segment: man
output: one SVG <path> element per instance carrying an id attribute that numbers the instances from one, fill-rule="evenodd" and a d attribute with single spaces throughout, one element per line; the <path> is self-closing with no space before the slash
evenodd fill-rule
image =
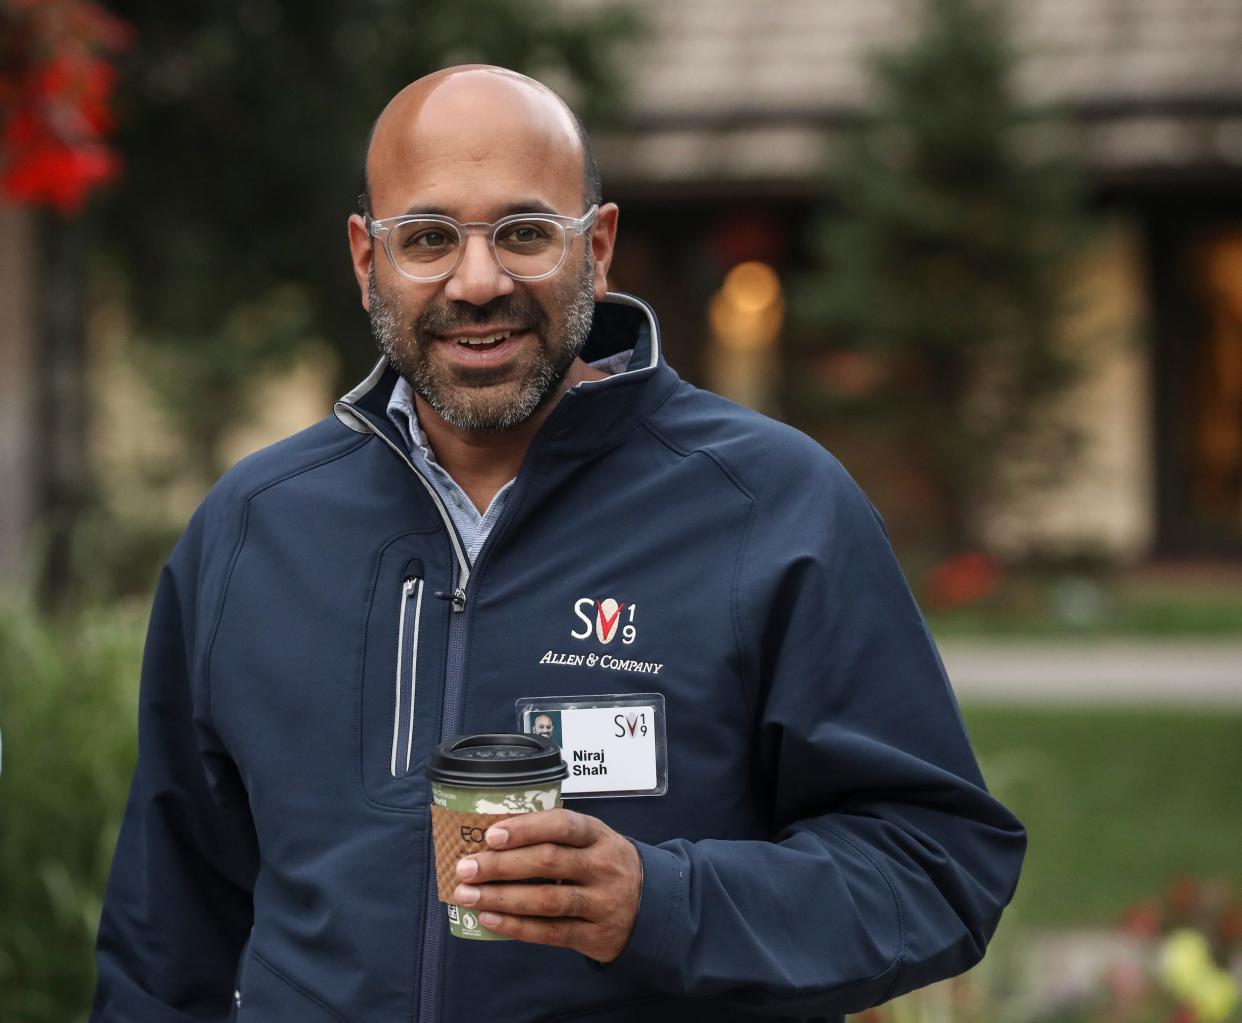
<path id="1" fill-rule="evenodd" d="M 540 714 L 535 719 L 533 729 L 534 733 L 542 737 L 551 738 L 554 732 L 554 725 L 550 716 L 546 714 Z"/>
<path id="2" fill-rule="evenodd" d="M 348 220 L 354 272 L 384 358 L 327 420 L 240 463 L 211 491 L 161 575 L 144 662 L 138 764 L 101 923 L 95 1021 L 479 1020 L 836 1018 L 973 965 L 1013 892 L 1026 839 L 1018 822 L 986 792 L 940 663 L 872 508 L 835 460 L 803 435 L 682 383 L 662 360 L 655 317 L 640 301 L 606 291 L 619 210 L 601 201 L 587 142 L 571 112 L 544 86 L 502 69 L 465 66 L 420 79 L 397 95 L 376 122 L 367 157 L 366 211 Z M 574 750 L 584 792 L 612 795 L 496 822 L 485 851 L 460 860 L 452 898 L 508 943 L 452 939 L 436 892 L 423 771 L 429 749 L 448 735 L 519 730 L 520 713 L 555 710 L 600 747 Z"/>

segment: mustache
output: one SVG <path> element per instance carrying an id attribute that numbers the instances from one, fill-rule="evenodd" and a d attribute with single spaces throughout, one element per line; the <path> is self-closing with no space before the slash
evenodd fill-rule
<path id="1" fill-rule="evenodd" d="M 480 326 L 501 321 L 515 326 L 540 328 L 544 326 L 545 315 L 540 305 L 531 298 L 516 293 L 500 296 L 482 305 L 476 305 L 466 302 L 455 302 L 427 307 L 415 320 L 415 330 L 421 334 L 428 333 L 440 335 L 447 334 L 458 328 Z"/>

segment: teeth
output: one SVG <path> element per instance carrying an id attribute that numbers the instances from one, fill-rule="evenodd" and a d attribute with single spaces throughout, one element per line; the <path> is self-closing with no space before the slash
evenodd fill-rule
<path id="1" fill-rule="evenodd" d="M 471 337 L 459 337 L 457 340 L 459 344 L 471 346 L 478 346 L 493 343 L 504 340 L 510 336 L 513 331 L 506 331 L 487 336 L 475 338 Z"/>

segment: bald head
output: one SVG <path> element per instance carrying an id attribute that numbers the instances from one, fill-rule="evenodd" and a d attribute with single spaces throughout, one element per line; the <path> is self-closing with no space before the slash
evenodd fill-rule
<path id="1" fill-rule="evenodd" d="M 392 99 L 374 125 L 367 153 L 364 215 L 355 213 L 346 220 L 353 271 L 378 344 L 387 359 L 411 383 L 429 420 L 450 433 L 483 437 L 533 429 L 554 398 L 594 372 L 578 357 L 593 324 L 596 301 L 606 298 L 619 212 L 615 203 L 596 203 L 598 184 L 582 128 L 560 98 L 540 83 L 501 68 L 473 66 L 447 69 L 413 83 Z M 517 263 L 535 272 L 514 272 L 514 258 L 548 256 L 545 264 Z M 418 272 L 443 256 L 444 269 L 439 275 Z M 510 231 L 478 231 L 476 224 L 512 224 Z M 445 218 L 470 228 L 458 231 L 444 226 Z"/>
<path id="2" fill-rule="evenodd" d="M 567 154 L 577 165 L 581 182 L 583 210 L 602 201 L 602 184 L 589 138 L 578 117 L 555 92 L 540 82 L 510 70 L 488 65 L 464 65 L 437 71 L 411 83 L 394 96 L 374 122 L 368 135 L 359 198 L 359 212 L 372 216 L 374 196 L 384 188 L 386 176 L 395 165 L 397 172 L 413 149 L 433 147 L 446 131 L 464 135 L 482 119 L 524 136 L 525 143 L 539 149 L 553 159 Z"/>

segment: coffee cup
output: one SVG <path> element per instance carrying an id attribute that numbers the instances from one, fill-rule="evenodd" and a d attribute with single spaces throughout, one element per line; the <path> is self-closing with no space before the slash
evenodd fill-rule
<path id="1" fill-rule="evenodd" d="M 475 940 L 507 940 L 481 927 L 476 911 L 452 904 L 452 893 L 457 884 L 456 863 L 464 856 L 487 849 L 484 834 L 493 823 L 520 814 L 559 807 L 562 780 L 569 773 L 558 747 L 547 737 L 522 734 L 483 734 L 449 738 L 433 749 L 426 772 L 431 785 L 431 815 L 438 899 L 447 904 L 450 932 L 457 937 Z"/>

